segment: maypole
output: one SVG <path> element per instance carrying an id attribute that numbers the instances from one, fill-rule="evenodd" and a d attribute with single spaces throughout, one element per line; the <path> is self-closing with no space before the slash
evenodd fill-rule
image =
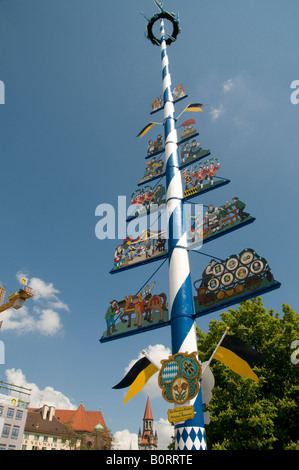
<path id="1" fill-rule="evenodd" d="M 183 201 L 184 195 L 179 161 L 175 113 L 171 85 L 171 76 L 169 70 L 169 64 L 167 52 L 166 35 L 163 16 L 164 11 L 156 1 L 161 11 L 160 26 L 160 38 L 164 111 L 164 130 L 165 148 L 167 203 L 168 229 L 169 283 L 170 300 L 169 305 L 171 320 L 172 354 L 197 352 L 196 327 L 193 317 L 194 313 L 194 308 L 187 241 Z M 194 418 L 175 425 L 175 449 L 198 450 L 205 450 L 206 446 L 201 389 L 192 404 L 195 412 Z"/>
<path id="2" fill-rule="evenodd" d="M 161 361 L 161 367 L 146 356 L 136 362 L 123 379 L 113 389 L 130 387 L 124 403 L 137 394 L 153 374 L 159 372 L 158 384 L 166 401 L 174 404 L 174 408 L 168 411 L 168 420 L 175 426 L 175 450 L 207 450 L 203 407 L 210 401 L 213 384 L 208 366 L 213 358 L 221 360 L 214 352 L 209 361 L 201 365 L 198 356 L 195 319 L 280 287 L 280 283 L 276 281 L 266 260 L 249 247 L 224 259 L 211 259 L 201 278 L 192 283 L 190 270 L 189 253 L 202 235 L 202 243 L 206 243 L 218 237 L 249 224 L 256 220 L 244 210 L 245 204 L 236 197 L 219 208 L 210 203 L 204 218 L 188 229 L 185 201 L 230 182 L 224 178 L 214 179 L 220 164 L 217 158 L 202 162 L 198 162 L 210 154 L 210 150 L 203 150 L 195 140 L 179 153 L 179 148 L 199 133 L 189 125 L 195 122 L 191 119 L 183 122 L 180 127 L 185 127 L 179 142 L 177 136 L 176 122 L 183 112 L 199 112 L 204 105 L 192 102 L 175 118 L 175 103 L 187 96 L 181 84 L 172 90 L 167 47 L 175 41 L 180 31 L 178 18 L 165 10 L 159 2 L 154 0 L 160 11 L 147 21 L 146 35 L 153 45 L 161 47 L 161 57 L 163 94 L 152 103 L 153 113 L 163 109 L 163 122 L 164 138 L 159 134 L 156 141 L 150 140 L 145 159 L 151 158 L 151 163 L 139 185 L 146 183 L 146 187 L 132 194 L 131 201 L 134 209 L 127 221 L 144 216 L 153 211 L 166 207 L 167 213 L 168 245 L 166 250 L 165 230 L 145 230 L 135 238 L 128 232 L 126 238 L 116 247 L 111 274 L 163 259 L 160 269 L 167 257 L 169 264 L 169 303 L 165 292 L 150 294 L 156 283 L 146 285 L 157 271 L 149 279 L 136 294 L 125 295 L 121 300 L 112 299 L 105 314 L 107 328 L 100 341 L 104 342 L 170 325 L 172 355 Z M 240 346 L 240 339 L 229 336 L 228 343 L 237 342 L 237 351 L 245 348 L 246 353 L 243 358 L 250 357 L 248 344 Z M 256 375 L 246 373 L 249 367 L 238 370 L 233 365 L 232 370 L 256 381 Z M 137 134 L 142 138 L 156 123 L 151 121 Z M 165 32 L 166 21 L 173 27 L 171 35 Z M 159 37 L 154 36 L 153 27 L 159 23 Z M 159 177 L 157 185 L 153 188 L 147 184 Z M 166 175 L 166 189 L 159 181 Z M 158 156 L 164 152 L 166 166 Z M 226 330 L 217 347 L 222 343 Z M 185 168 L 192 164 L 191 171 Z M 197 292 L 194 296 L 192 286 Z"/>

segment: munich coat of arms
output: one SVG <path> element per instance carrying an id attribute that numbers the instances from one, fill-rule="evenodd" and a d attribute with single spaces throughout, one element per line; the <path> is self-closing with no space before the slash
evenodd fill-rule
<path id="1" fill-rule="evenodd" d="M 178 353 L 172 356 L 169 356 L 168 360 L 163 360 L 158 379 L 159 386 L 162 390 L 162 395 L 165 400 L 172 403 L 182 404 L 196 396 L 199 390 L 199 382 L 202 372 L 201 366 L 197 359 L 197 354 L 194 352 L 190 354 L 186 353 Z"/>

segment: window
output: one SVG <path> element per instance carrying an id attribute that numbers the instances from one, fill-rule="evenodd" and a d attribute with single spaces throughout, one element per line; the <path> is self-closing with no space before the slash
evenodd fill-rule
<path id="1" fill-rule="evenodd" d="M 4 444 L 0 444 L 0 450 L 6 450 L 6 445 Z"/>
<path id="2" fill-rule="evenodd" d="M 43 441 L 46 442 L 48 441 L 48 436 L 43 436 Z"/>
<path id="3" fill-rule="evenodd" d="M 2 436 L 3 438 L 7 438 L 8 437 L 10 433 L 11 425 L 5 424 L 4 424 L 2 432 Z"/>
<path id="4" fill-rule="evenodd" d="M 56 443 L 57 441 L 57 437 L 53 437 L 53 441 L 51 442 Z"/>
<path id="5" fill-rule="evenodd" d="M 0 416 L 2 416 L 3 412 L 3 406 L 0 406 Z"/>
<path id="6" fill-rule="evenodd" d="M 17 448 L 13 445 L 9 445 L 8 448 L 8 450 L 14 450 Z"/>
<path id="7" fill-rule="evenodd" d="M 13 418 L 14 414 L 14 409 L 12 408 L 8 408 L 6 417 L 9 418 Z"/>
<path id="8" fill-rule="evenodd" d="M 17 439 L 19 434 L 19 428 L 20 430 L 19 426 L 13 426 L 11 436 L 12 439 Z"/>
<path id="9" fill-rule="evenodd" d="M 17 410 L 16 413 L 15 419 L 17 420 L 21 420 L 23 415 L 23 410 Z"/>
<path id="10" fill-rule="evenodd" d="M 34 440 L 39 440 L 39 435 L 34 435 Z"/>

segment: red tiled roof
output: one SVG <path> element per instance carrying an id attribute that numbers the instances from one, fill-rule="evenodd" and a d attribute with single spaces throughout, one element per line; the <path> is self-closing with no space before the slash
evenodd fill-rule
<path id="1" fill-rule="evenodd" d="M 98 424 L 102 425 L 105 431 L 108 431 L 103 417 L 101 411 L 86 411 L 82 403 L 77 410 L 69 410 L 55 409 L 54 417 L 58 420 L 65 425 L 71 426 L 74 431 L 89 432 L 93 432 L 95 428 Z M 34 411 L 39 411 L 39 409 L 33 408 L 29 408 L 27 412 Z"/>
<path id="2" fill-rule="evenodd" d="M 37 433 L 59 435 L 63 435 L 67 432 L 64 424 L 54 417 L 50 422 L 48 419 L 43 419 L 41 414 L 40 409 L 34 409 L 30 408 L 29 407 L 24 431 L 30 433 Z"/>
<path id="3" fill-rule="evenodd" d="M 88 432 L 93 432 L 95 428 L 100 423 L 106 431 L 107 430 L 105 422 L 103 417 L 101 411 L 86 411 L 82 403 L 77 410 L 65 410 L 55 409 L 55 417 L 65 424 L 71 426 L 75 431 Z"/>

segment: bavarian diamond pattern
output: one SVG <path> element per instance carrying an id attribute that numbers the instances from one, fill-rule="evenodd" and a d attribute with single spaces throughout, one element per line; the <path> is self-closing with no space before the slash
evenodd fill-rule
<path id="1" fill-rule="evenodd" d="M 183 427 L 175 429 L 175 436 L 176 446 L 177 450 L 205 450 L 207 449 L 206 445 L 205 430 L 204 428 L 196 427 Z"/>
<path id="2" fill-rule="evenodd" d="M 178 364 L 174 361 L 173 361 L 168 364 L 165 367 L 162 373 L 162 378 L 165 383 L 170 383 L 176 376 L 178 372 Z"/>

